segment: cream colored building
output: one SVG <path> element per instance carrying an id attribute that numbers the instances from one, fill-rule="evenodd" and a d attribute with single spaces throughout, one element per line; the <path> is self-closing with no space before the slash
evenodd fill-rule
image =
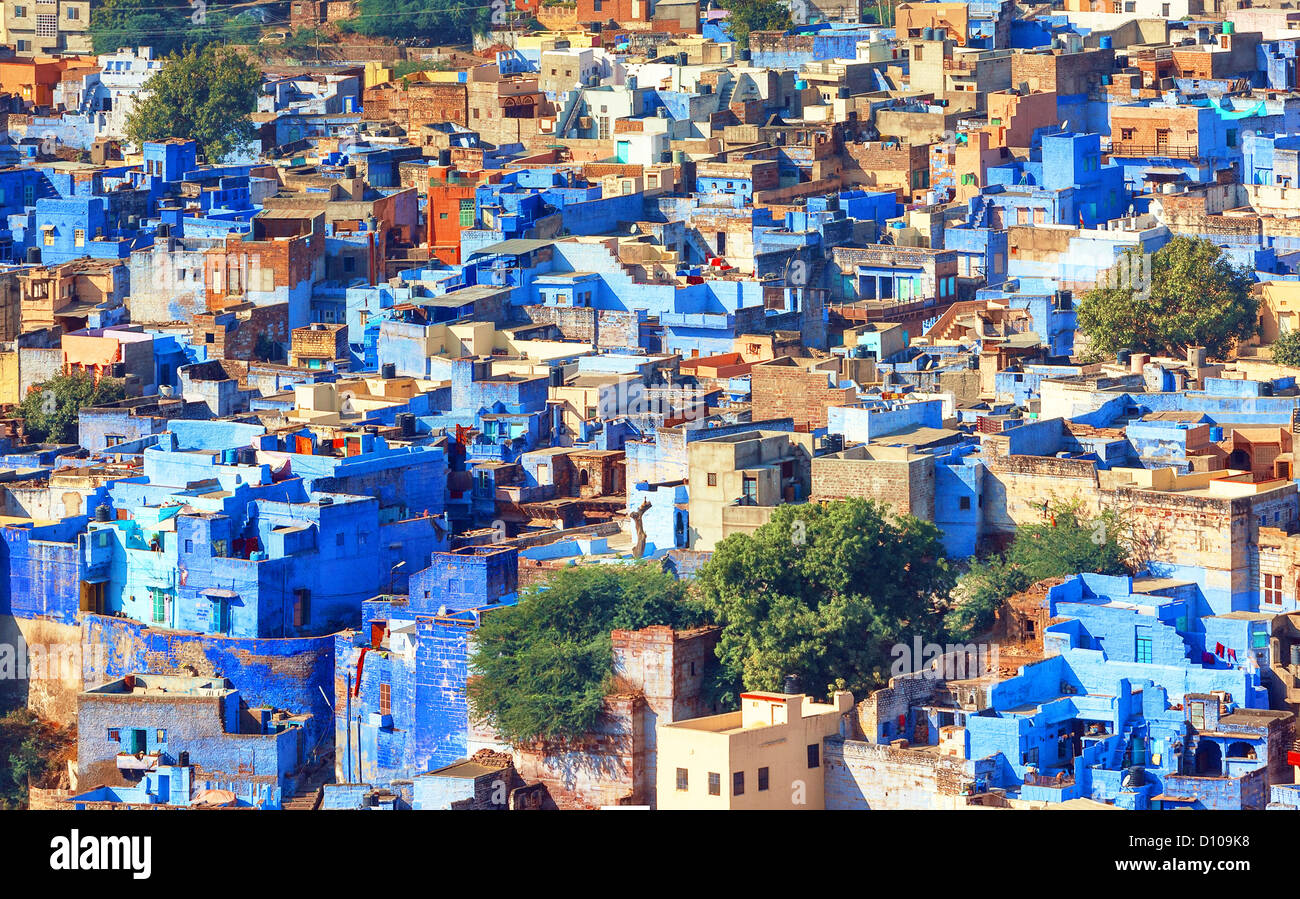
<path id="1" fill-rule="evenodd" d="M 723 538 L 734 533 L 749 533 L 768 521 L 774 508 L 784 502 L 803 502 L 809 497 L 811 483 L 811 461 L 814 447 L 812 434 L 755 430 L 691 442 L 688 447 L 689 511 L 692 550 L 712 551 Z"/>
<path id="2" fill-rule="evenodd" d="M 1260 298 L 1259 311 L 1259 342 L 1266 345 L 1270 344 L 1283 334 L 1293 330 L 1300 330 L 1300 282 L 1271 281 L 1262 283 L 1255 288 Z"/>
<path id="3" fill-rule="evenodd" d="M 3 25 L 6 44 L 14 47 L 19 56 L 47 54 L 56 55 L 63 53 L 88 53 L 93 50 L 89 30 L 91 5 L 88 0 L 6 0 L 3 4 Z"/>
<path id="4" fill-rule="evenodd" d="M 839 690 L 828 704 L 803 695 L 768 692 L 742 693 L 740 711 L 657 725 L 657 807 L 661 809 L 824 809 L 824 738 L 839 734 L 844 716 L 853 708 L 853 694 Z"/>

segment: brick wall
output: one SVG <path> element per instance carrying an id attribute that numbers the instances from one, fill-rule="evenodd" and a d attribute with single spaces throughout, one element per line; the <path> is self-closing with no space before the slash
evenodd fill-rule
<path id="1" fill-rule="evenodd" d="M 927 456 L 910 461 L 851 459 L 828 457 L 815 458 L 812 462 L 812 501 L 824 501 L 858 497 L 889 503 L 898 513 L 915 515 L 925 520 L 934 520 L 934 458 Z"/>
<path id="2" fill-rule="evenodd" d="M 830 737 L 824 742 L 825 806 L 827 810 L 954 809 L 967 807 L 967 796 L 974 792 L 978 763 L 939 755 L 931 751 L 904 749 Z M 991 768 L 991 760 L 983 764 Z"/>
<path id="3" fill-rule="evenodd" d="M 796 428 L 825 428 L 828 423 L 827 408 L 832 405 L 844 405 L 857 401 L 854 388 L 841 388 L 828 386 L 827 371 L 807 371 L 793 366 L 773 365 L 755 365 L 751 371 L 751 398 L 753 419 L 758 421 L 777 418 L 793 418 Z"/>
<path id="4" fill-rule="evenodd" d="M 363 95 L 363 121 L 393 120 L 410 134 L 416 134 L 423 125 L 448 122 L 463 125 L 468 125 L 468 93 L 466 84 L 412 81 L 404 90 L 400 81 L 391 85 L 381 85 L 365 91 Z"/>

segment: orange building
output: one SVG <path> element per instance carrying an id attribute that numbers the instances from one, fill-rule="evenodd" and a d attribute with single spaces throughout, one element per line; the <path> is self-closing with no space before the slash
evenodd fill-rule
<path id="1" fill-rule="evenodd" d="M 38 107 L 53 105 L 53 92 L 72 60 L 58 59 L 47 57 L 17 57 L 0 60 L 0 91 L 11 93 Z"/>
<path id="2" fill-rule="evenodd" d="M 478 179 L 461 172 L 453 166 L 431 166 L 427 198 L 427 241 L 432 256 L 449 265 L 460 263 L 460 240 L 462 230 L 475 227 L 475 195 Z"/>

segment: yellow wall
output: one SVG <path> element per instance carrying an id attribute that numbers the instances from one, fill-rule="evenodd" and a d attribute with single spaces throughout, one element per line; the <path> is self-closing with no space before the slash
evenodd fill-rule
<path id="1" fill-rule="evenodd" d="M 0 404 L 16 404 L 21 403 L 19 371 L 19 352 L 0 353 Z"/>
<path id="2" fill-rule="evenodd" d="M 1273 281 L 1261 284 L 1262 300 L 1260 306 L 1260 316 L 1262 323 L 1259 337 L 1262 344 L 1272 343 L 1282 333 L 1288 330 L 1300 330 L 1300 282 Z"/>
<path id="3" fill-rule="evenodd" d="M 847 692 L 836 692 L 832 703 L 819 703 L 806 696 L 776 693 L 743 694 L 741 711 L 658 726 L 656 802 L 659 809 L 824 809 L 824 738 L 840 733 L 841 717 L 853 708 L 853 696 Z M 709 773 L 719 775 L 719 796 L 709 794 Z M 687 770 L 687 790 L 678 790 L 677 769 Z M 768 789 L 759 790 L 759 768 L 768 769 Z M 743 773 L 744 792 L 736 796 L 734 774 Z M 817 746 L 817 766 L 809 767 L 809 746 Z"/>

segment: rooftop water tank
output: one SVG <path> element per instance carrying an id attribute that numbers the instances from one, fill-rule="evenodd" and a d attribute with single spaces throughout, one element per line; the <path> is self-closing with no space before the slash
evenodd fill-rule
<path id="1" fill-rule="evenodd" d="M 1099 49 L 1113 49 L 1113 38 L 1109 35 L 1104 35 L 1099 37 Z"/>

